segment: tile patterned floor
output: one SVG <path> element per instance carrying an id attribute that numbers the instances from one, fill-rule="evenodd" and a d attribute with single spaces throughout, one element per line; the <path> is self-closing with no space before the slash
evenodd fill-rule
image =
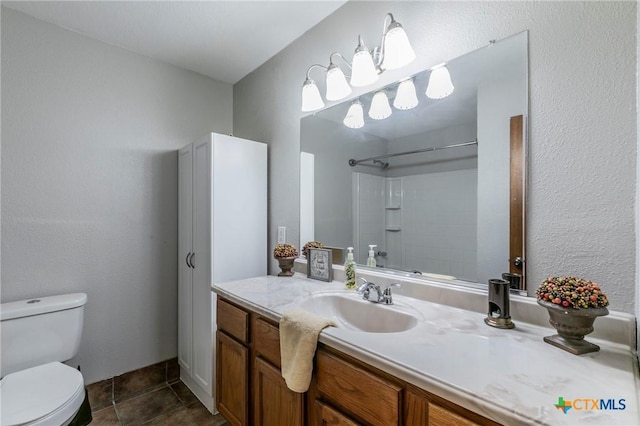
<path id="1" fill-rule="evenodd" d="M 136 395 L 130 398 L 114 402 L 107 406 L 93 411 L 93 420 L 90 426 L 131 426 L 138 425 L 169 426 L 179 425 L 196 426 L 228 426 L 226 420 L 219 414 L 214 416 L 205 408 L 182 382 L 178 381 L 157 388 L 146 393 Z"/>
<path id="2" fill-rule="evenodd" d="M 139 425 L 170 426 L 229 426 L 221 415 L 212 415 L 179 379 L 179 366 L 175 358 L 92 384 L 87 386 L 93 419 L 91 426 L 134 426 Z"/>

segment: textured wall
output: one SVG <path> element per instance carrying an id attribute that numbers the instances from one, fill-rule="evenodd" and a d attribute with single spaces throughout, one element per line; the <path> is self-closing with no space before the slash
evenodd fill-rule
<path id="1" fill-rule="evenodd" d="M 270 143 L 269 246 L 275 245 L 277 225 L 287 225 L 291 241 L 297 241 L 299 149 L 300 90 L 307 67 L 314 63 L 327 63 L 329 54 L 335 50 L 350 55 L 355 46 L 359 32 L 371 47 L 378 42 L 384 14 L 390 10 L 406 29 L 418 56 L 417 60 L 404 70 L 384 73 L 378 87 L 485 45 L 489 40 L 502 38 L 529 29 L 530 75 L 530 138 L 527 259 L 530 288 L 534 288 L 549 274 L 577 274 L 599 281 L 612 299 L 612 309 L 634 313 L 636 247 L 635 243 L 636 119 L 636 2 L 349 2 L 261 67 L 234 86 L 234 134 Z M 311 78 L 323 80 L 316 69 Z M 271 272 L 276 264 L 271 260 Z"/>
<path id="2" fill-rule="evenodd" d="M 80 364 L 88 383 L 176 356 L 177 343 L 177 149 L 212 130 L 229 133 L 232 127 L 232 86 L 101 43 L 3 7 L 2 24 L 2 301 L 70 292 L 87 292 L 85 328 L 79 355 L 72 362 Z"/>

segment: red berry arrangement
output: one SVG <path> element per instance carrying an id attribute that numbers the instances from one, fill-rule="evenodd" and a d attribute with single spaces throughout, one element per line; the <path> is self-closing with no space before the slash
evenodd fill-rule
<path id="1" fill-rule="evenodd" d="M 548 277 L 539 287 L 536 292 L 538 299 L 553 303 L 565 307 L 570 307 L 575 309 L 605 307 L 609 305 L 607 297 L 601 290 L 598 284 L 585 279 L 569 276 L 562 277 Z"/>

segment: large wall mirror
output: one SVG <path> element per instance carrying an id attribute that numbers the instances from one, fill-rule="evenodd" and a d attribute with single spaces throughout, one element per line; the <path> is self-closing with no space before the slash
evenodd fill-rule
<path id="1" fill-rule="evenodd" d="M 522 32 L 451 60 L 446 64 L 455 88 L 452 94 L 442 99 L 429 99 L 425 93 L 431 69 L 408 77 L 414 81 L 418 102 L 415 108 L 404 110 L 392 108 L 392 116 L 381 120 L 371 119 L 367 114 L 374 92 L 358 97 L 364 108 L 364 126 L 356 130 L 342 123 L 354 98 L 301 119 L 301 242 L 318 241 L 343 253 L 352 245 L 357 264 L 366 265 L 370 245 L 374 245 L 376 268 L 433 278 L 443 282 L 486 284 L 488 279 L 501 277 L 503 273 L 521 275 L 524 290 L 524 190 L 526 171 L 526 119 L 528 115 L 528 35 Z M 399 82 L 383 88 L 392 105 Z M 344 258 L 334 258 L 334 263 L 344 262 Z"/>

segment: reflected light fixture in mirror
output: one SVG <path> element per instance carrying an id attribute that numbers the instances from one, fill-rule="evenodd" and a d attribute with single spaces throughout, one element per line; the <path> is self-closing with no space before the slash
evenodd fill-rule
<path id="1" fill-rule="evenodd" d="M 380 120 L 385 119 L 391 116 L 392 112 L 391 108 L 389 104 L 388 98 L 384 90 L 376 92 L 372 99 L 370 108 L 368 113 L 369 117 L 376 120 Z"/>
<path id="2" fill-rule="evenodd" d="M 364 119 L 363 104 L 359 100 L 355 100 L 351 105 L 343 121 L 345 126 L 354 129 L 358 129 L 364 127 Z"/>
<path id="3" fill-rule="evenodd" d="M 401 110 L 409 110 L 416 107 L 419 102 L 417 97 L 414 83 L 412 78 L 401 82 L 400 83 L 397 90 L 396 96 L 393 103 L 394 108 Z"/>
<path id="4" fill-rule="evenodd" d="M 428 98 L 435 99 L 441 99 L 453 94 L 454 89 L 449 72 L 444 63 L 432 68 L 427 88 L 425 93 Z"/>
<path id="5" fill-rule="evenodd" d="M 317 98 L 319 92 L 314 81 L 309 79 L 309 73 L 313 67 L 320 67 L 326 70 L 326 99 L 332 101 L 343 99 L 351 93 L 351 89 L 341 68 L 332 62 L 333 56 L 340 56 L 352 70 L 351 83 L 354 87 L 360 87 L 372 84 L 385 69 L 398 69 L 412 62 L 416 57 L 406 33 L 401 25 L 394 18 L 390 12 L 385 17 L 383 25 L 382 45 L 369 52 L 360 36 L 358 38 L 358 45 L 355 51 L 353 61 L 354 66 L 336 51 L 330 55 L 330 62 L 328 67 L 317 64 L 312 65 L 308 68 L 306 79 L 303 84 L 302 99 L 302 112 L 316 111 L 324 107 L 324 102 L 319 102 Z"/>

